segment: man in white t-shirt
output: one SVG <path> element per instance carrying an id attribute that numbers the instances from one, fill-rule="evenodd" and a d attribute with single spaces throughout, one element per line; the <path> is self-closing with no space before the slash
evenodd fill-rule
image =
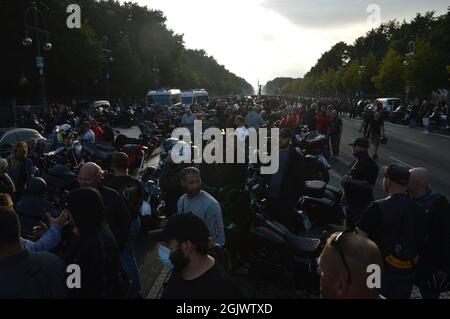
<path id="1" fill-rule="evenodd" d="M 237 137 L 239 141 L 244 141 L 248 135 L 249 135 L 248 130 L 245 125 L 245 119 L 240 115 L 239 115 L 235 117 L 236 133 Z"/>
<path id="2" fill-rule="evenodd" d="M 95 143 L 95 133 L 91 130 L 90 123 L 87 121 L 86 120 L 83 124 L 83 134 L 82 141 L 86 143 Z"/>

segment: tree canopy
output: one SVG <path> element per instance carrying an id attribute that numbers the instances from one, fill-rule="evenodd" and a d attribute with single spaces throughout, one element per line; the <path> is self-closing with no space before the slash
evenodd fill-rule
<path id="1" fill-rule="evenodd" d="M 293 79 L 282 86 L 280 92 L 287 94 L 297 94 L 313 96 L 353 95 L 362 93 L 366 95 L 385 94 L 400 95 L 404 94 L 406 85 L 410 87 L 412 94 L 424 96 L 430 95 L 434 89 L 449 88 L 450 42 L 450 6 L 446 14 L 436 17 L 434 12 L 419 13 L 409 22 L 390 21 L 358 38 L 350 45 L 343 42 L 338 42 L 322 55 L 317 62 L 303 78 Z"/>
<path id="2" fill-rule="evenodd" d="M 143 98 L 148 90 L 166 87 L 176 87 L 181 89 L 204 88 L 214 95 L 231 94 L 253 94 L 253 87 L 243 79 L 230 72 L 204 51 L 187 49 L 184 44 L 183 35 L 176 34 L 166 26 L 166 19 L 161 11 L 154 10 L 129 2 L 121 4 L 117 1 L 80 0 L 82 26 L 78 29 L 69 29 L 66 25 L 66 20 L 69 15 L 66 11 L 67 6 L 74 1 L 66 0 L 47 0 L 43 2 L 37 1 L 36 5 L 45 17 L 53 49 L 49 51 L 41 51 L 45 62 L 45 76 L 47 97 L 68 99 L 75 98 L 106 97 L 106 67 L 110 69 L 111 98 Z M 38 72 L 36 66 L 36 53 L 35 43 L 27 48 L 20 43 L 25 35 L 24 16 L 26 9 L 32 5 L 32 0 L 1 1 L 0 8 L 2 47 L 0 58 L 2 64 L 0 97 L 32 98 L 37 96 L 39 91 Z M 111 52 L 112 61 L 103 53 L 104 44 Z M 36 42 L 35 34 L 30 32 L 30 37 Z M 33 24 L 32 15 L 27 23 Z M 26 78 L 25 83 L 19 79 Z"/>

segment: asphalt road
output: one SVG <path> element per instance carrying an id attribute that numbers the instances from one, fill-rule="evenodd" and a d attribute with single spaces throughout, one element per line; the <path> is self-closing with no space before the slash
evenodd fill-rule
<path id="1" fill-rule="evenodd" d="M 388 145 L 380 145 L 379 156 L 377 162 L 380 168 L 385 165 L 396 162 L 409 167 L 423 167 L 428 169 L 432 177 L 431 182 L 431 187 L 433 191 L 443 194 L 450 198 L 450 136 L 441 135 L 432 133 L 429 135 L 422 134 L 421 128 L 412 129 L 405 126 L 385 122 L 386 135 L 388 139 Z M 345 174 L 349 166 L 354 159 L 351 148 L 348 144 L 361 135 L 358 131 L 362 122 L 358 119 L 343 118 L 344 128 L 341 143 L 341 153 L 338 159 L 332 159 L 330 163 L 332 167 L 331 176 L 331 184 L 339 186 L 341 177 Z M 382 173 L 380 172 L 374 191 L 375 198 L 377 199 L 385 197 L 382 187 Z M 369 154 L 373 154 L 371 149 Z"/>

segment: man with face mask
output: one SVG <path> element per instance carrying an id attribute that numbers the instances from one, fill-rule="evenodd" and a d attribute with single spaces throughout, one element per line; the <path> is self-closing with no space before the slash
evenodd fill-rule
<path id="1" fill-rule="evenodd" d="M 351 165 L 347 174 L 342 178 L 341 183 L 344 189 L 345 202 L 347 203 L 347 225 L 353 228 L 369 204 L 374 200 L 373 195 L 373 188 L 376 182 L 379 170 L 378 166 L 374 160 L 368 155 L 369 143 L 365 138 L 357 138 L 354 142 L 349 145 L 353 147 L 353 155 L 357 158 Z"/>
<path id="2" fill-rule="evenodd" d="M 238 291 L 234 286 L 229 278 L 225 275 L 224 271 L 216 260 L 208 254 L 210 242 L 208 228 L 203 220 L 197 216 L 191 213 L 185 213 L 172 215 L 162 229 L 150 232 L 149 234 L 152 239 L 160 242 L 159 255 L 161 262 L 167 267 L 174 270 L 171 277 L 167 283 L 161 298 L 164 299 L 224 299 L 239 298 Z"/>

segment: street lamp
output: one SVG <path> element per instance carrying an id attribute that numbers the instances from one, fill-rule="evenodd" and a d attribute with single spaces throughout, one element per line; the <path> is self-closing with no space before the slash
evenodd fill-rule
<path id="1" fill-rule="evenodd" d="M 52 50 L 52 45 L 49 41 L 49 34 L 45 18 L 36 6 L 33 6 L 26 9 L 24 17 L 25 35 L 22 40 L 22 44 L 26 47 L 30 47 L 33 43 L 32 35 L 32 31 L 34 31 L 35 39 L 35 44 L 37 53 L 36 58 L 36 65 L 39 71 L 41 87 L 41 102 L 44 108 L 45 113 L 47 110 L 47 103 L 45 93 L 44 63 L 44 59 L 41 53 L 41 46 L 46 51 Z M 31 14 L 33 16 L 33 20 L 32 24 L 27 23 Z M 21 83 L 27 83 L 22 79 Z M 39 23 L 43 24 L 41 27 Z"/>
<path id="2" fill-rule="evenodd" d="M 409 64 L 408 59 L 409 59 L 414 56 L 415 50 L 415 45 L 414 41 L 409 41 L 407 45 L 407 52 L 409 52 L 405 54 L 406 57 L 403 63 L 405 66 L 405 68 L 407 68 Z M 411 89 L 408 79 L 406 82 L 405 91 L 406 99 L 406 103 L 408 103 L 409 93 L 410 95 Z"/>
<path id="3" fill-rule="evenodd" d="M 109 39 L 107 36 L 103 36 L 102 39 L 102 43 L 103 49 L 102 47 L 103 56 L 105 61 L 106 69 L 106 83 L 107 99 L 110 100 L 110 69 L 109 64 L 113 62 L 114 60 L 112 56 L 112 50 L 108 49 L 109 43 Z"/>

